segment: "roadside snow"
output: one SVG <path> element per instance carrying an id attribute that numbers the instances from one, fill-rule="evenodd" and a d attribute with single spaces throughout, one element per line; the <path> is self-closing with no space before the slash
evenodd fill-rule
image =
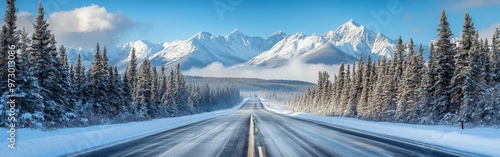
<path id="1" fill-rule="evenodd" d="M 266 109 L 279 114 L 306 119 L 313 120 L 329 124 L 362 130 L 375 133 L 388 135 L 422 142 L 446 147 L 459 150 L 486 155 L 491 156 L 500 156 L 500 129 L 492 127 L 466 129 L 462 130 L 457 126 L 450 126 L 436 125 L 432 126 L 424 125 L 417 125 L 400 123 L 380 122 L 366 121 L 353 118 L 320 116 L 302 113 L 297 113 L 288 111 L 280 104 L 273 103 L 263 99 L 261 99 Z"/>
<path id="2" fill-rule="evenodd" d="M 193 115 L 180 117 L 156 119 L 148 121 L 124 123 L 120 124 L 104 125 L 76 128 L 72 128 L 60 129 L 52 131 L 44 131 L 32 129 L 16 129 L 16 149 L 11 149 L 6 146 L 10 143 L 5 140 L 8 136 L 6 128 L 0 128 L 1 136 L 3 140 L 0 144 L 0 156 L 16 157 L 37 156 L 45 157 L 48 156 L 59 156 L 75 152 L 91 149 L 97 146 L 108 145 L 114 143 L 126 141 L 186 125 L 215 117 L 232 112 L 240 108 L 248 99 L 244 99 L 240 104 L 230 109 L 216 111 Z"/>

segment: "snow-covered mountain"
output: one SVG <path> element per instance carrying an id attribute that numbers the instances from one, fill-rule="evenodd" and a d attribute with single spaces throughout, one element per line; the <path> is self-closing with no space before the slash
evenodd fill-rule
<path id="1" fill-rule="evenodd" d="M 327 32 L 321 35 L 313 34 L 309 36 L 300 32 L 288 35 L 281 31 L 277 31 L 266 39 L 259 37 L 249 36 L 236 29 L 228 35 L 224 36 L 213 35 L 207 32 L 202 32 L 198 33 L 186 40 L 177 40 L 172 42 L 158 43 L 151 43 L 145 40 L 141 40 L 129 42 L 119 47 L 107 47 L 108 55 L 110 59 L 110 64 L 116 65 L 122 70 L 129 64 L 131 47 L 135 48 L 139 64 L 146 58 L 150 59 L 153 66 L 158 66 L 162 65 L 171 66 L 180 63 L 184 69 L 189 69 L 194 67 L 201 68 L 218 61 L 225 66 L 233 66 L 242 64 L 272 68 L 284 65 L 294 59 L 298 59 L 305 63 L 318 64 L 334 64 L 351 62 L 357 60 L 359 54 L 376 56 L 379 55 L 390 57 L 395 49 L 395 41 L 388 38 L 382 34 L 374 32 L 368 29 L 352 20 L 350 20 L 336 29 Z M 76 54 L 82 54 L 82 60 L 88 65 L 92 61 L 94 50 L 76 49 L 68 49 L 69 58 L 73 64 L 76 59 Z"/>
<path id="2" fill-rule="evenodd" d="M 358 24 L 355 21 L 351 20 L 336 29 L 321 35 L 314 34 L 310 36 L 307 36 L 300 32 L 286 37 L 275 45 L 269 50 L 264 52 L 252 59 L 248 61 L 248 64 L 269 67 L 274 67 L 286 64 L 289 60 L 297 58 L 306 63 L 313 63 L 334 64 L 350 62 L 356 60 L 361 52 L 364 56 L 369 55 L 375 56 L 380 55 L 391 57 L 392 53 L 395 49 L 395 41 L 389 39 L 385 36 L 367 29 L 363 26 Z"/>
<path id="3" fill-rule="evenodd" d="M 329 31 L 323 35 L 326 39 L 332 43 L 341 50 L 353 56 L 357 57 L 362 52 L 365 56 L 369 54 L 383 55 L 384 56 L 391 57 L 392 53 L 395 49 L 395 45 L 396 41 L 390 39 L 380 33 L 376 33 L 357 23 L 353 20 L 350 20 L 336 29 L 336 30 Z"/>
<path id="4" fill-rule="evenodd" d="M 123 69 L 129 64 L 130 58 L 130 52 L 133 46 L 136 51 L 136 56 L 139 63 L 141 63 L 145 58 L 149 58 L 152 55 L 160 51 L 163 47 L 161 43 L 157 43 L 155 44 L 150 42 L 146 40 L 138 40 L 136 41 L 128 42 L 119 47 L 106 47 L 110 65 L 117 65 L 119 69 Z M 81 55 L 81 59 L 83 63 L 87 66 L 89 66 L 93 60 L 95 52 L 95 49 L 71 48 L 67 48 L 67 52 L 70 63 L 73 64 L 76 62 L 77 56 L 79 54 Z M 103 50 L 103 47 L 101 47 L 101 54 Z"/>
<path id="5" fill-rule="evenodd" d="M 275 67 L 279 66 L 287 61 L 292 58 L 303 55 L 327 43 L 325 39 L 318 35 L 314 34 L 310 36 L 307 36 L 302 33 L 295 33 L 297 34 L 288 35 L 282 40 L 278 42 L 269 50 L 264 52 L 252 59 L 247 62 L 251 65 L 256 65 L 270 67 Z"/>
<path id="6" fill-rule="evenodd" d="M 204 67 L 215 62 L 219 62 L 226 66 L 231 66 L 243 63 L 256 56 L 262 52 L 268 49 L 278 41 L 280 41 L 284 36 L 283 34 L 278 32 L 274 34 L 266 40 L 260 37 L 247 36 L 238 30 L 235 30 L 227 36 L 215 36 L 207 32 L 200 32 L 189 39 L 184 41 L 179 40 L 169 43 L 163 44 L 163 49 L 150 57 L 151 61 L 153 65 L 165 65 L 169 66 L 178 63 L 182 64 L 183 69 L 188 69 L 194 67 Z"/>

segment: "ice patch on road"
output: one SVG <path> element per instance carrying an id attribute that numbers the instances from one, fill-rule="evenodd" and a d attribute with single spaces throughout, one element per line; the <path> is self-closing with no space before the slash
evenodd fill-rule
<path id="1" fill-rule="evenodd" d="M 297 113 L 289 111 L 282 105 L 261 99 L 266 109 L 279 114 L 306 119 L 313 120 L 338 126 L 342 126 L 366 131 L 375 133 L 388 135 L 422 142 L 446 147 L 459 150 L 486 155 L 491 156 L 500 156 L 500 129 L 495 127 L 475 128 L 467 129 L 463 130 L 458 126 L 428 125 L 419 125 L 399 123 L 381 122 L 376 122 L 343 117 L 334 117 L 320 116 L 303 113 Z"/>

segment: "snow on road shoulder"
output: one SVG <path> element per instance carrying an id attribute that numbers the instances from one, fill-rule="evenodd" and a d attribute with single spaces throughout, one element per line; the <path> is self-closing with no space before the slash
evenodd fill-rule
<path id="1" fill-rule="evenodd" d="M 297 113 L 286 110 L 282 105 L 261 99 L 266 109 L 279 114 L 313 120 L 338 126 L 342 126 L 366 131 L 375 133 L 388 135 L 422 142 L 446 147 L 459 150 L 491 156 L 500 156 L 500 129 L 494 127 L 480 128 L 476 128 L 461 130 L 460 126 L 426 125 L 419 125 L 399 123 L 381 122 L 376 122 L 343 117 L 334 117 L 320 116 L 302 113 Z"/>
<path id="2" fill-rule="evenodd" d="M 22 156 L 60 156 L 70 153 L 77 152 L 100 146 L 128 140 L 143 136 L 145 136 L 169 129 L 171 129 L 209 119 L 224 114 L 236 111 L 238 109 L 249 99 L 245 99 L 239 104 L 230 109 L 216 111 L 193 115 L 187 116 L 168 118 L 156 119 L 147 121 L 95 126 L 76 128 L 72 128 L 60 129 L 52 131 L 43 131 L 36 129 L 16 129 L 16 149 L 11 149 L 7 147 L 8 143 L 5 139 L 7 135 L 7 129 L 3 128 L 0 128 L 0 132 L 4 133 L 1 137 L 5 137 L 0 144 L 0 156 L 7 156 L 11 157 Z"/>

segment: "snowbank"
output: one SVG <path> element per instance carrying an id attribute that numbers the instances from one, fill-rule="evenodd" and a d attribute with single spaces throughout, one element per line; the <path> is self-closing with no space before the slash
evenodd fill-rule
<path id="1" fill-rule="evenodd" d="M 126 141 L 182 126 L 219 116 L 239 109 L 248 99 L 244 99 L 240 104 L 230 109 L 222 110 L 194 115 L 170 118 L 154 119 L 154 120 L 139 122 L 132 122 L 119 124 L 92 126 L 88 127 L 59 129 L 52 131 L 44 131 L 32 129 L 16 129 L 16 150 L 6 147 L 9 143 L 5 140 L 8 136 L 6 128 L 0 128 L 0 132 L 2 133 L 2 143 L 0 143 L 0 156 L 7 156 L 11 157 L 22 156 L 59 156 L 71 153 L 85 150 L 104 145 L 108 145 L 114 143 Z"/>
<path id="2" fill-rule="evenodd" d="M 422 142 L 446 147 L 459 150 L 491 156 L 500 156 L 500 129 L 491 127 L 489 128 L 476 128 L 461 130 L 460 126 L 448 126 L 436 125 L 432 126 L 424 125 L 417 125 L 400 123 L 380 122 L 366 121 L 353 118 L 320 116 L 302 113 L 296 113 L 285 110 L 282 105 L 274 103 L 261 99 L 266 109 L 279 114 L 306 119 L 313 120 L 329 124 L 351 128 L 382 134 L 409 139 Z"/>

